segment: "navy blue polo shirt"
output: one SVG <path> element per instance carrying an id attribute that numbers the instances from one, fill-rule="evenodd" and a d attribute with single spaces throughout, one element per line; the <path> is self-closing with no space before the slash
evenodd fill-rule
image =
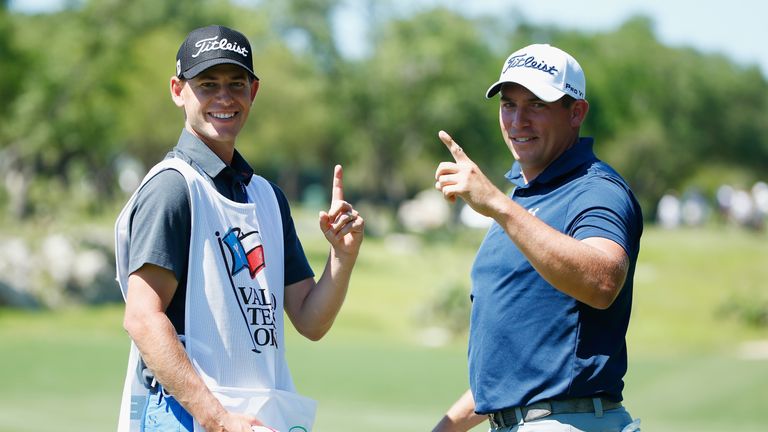
<path id="1" fill-rule="evenodd" d="M 580 240 L 592 237 L 608 238 L 622 246 L 631 261 L 625 284 L 614 303 L 605 310 L 595 309 L 557 290 L 541 277 L 498 224 L 492 225 L 479 249 L 472 267 L 472 307 L 468 356 L 470 383 L 478 413 L 484 414 L 549 399 L 559 399 L 600 395 L 616 401 L 622 400 L 623 378 L 627 368 L 627 351 L 625 338 L 630 316 L 634 273 L 642 230 L 641 210 L 631 190 L 617 172 L 594 156 L 591 137 L 581 139 L 554 161 L 530 183 L 525 185 L 518 162 L 506 176 L 515 186 L 510 198 L 556 230 Z"/>
<path id="2" fill-rule="evenodd" d="M 188 262 L 195 257 L 189 257 L 191 226 L 190 199 L 187 184 L 180 172 L 173 170 L 165 170 L 153 177 L 139 190 L 130 218 L 131 241 L 129 255 L 129 274 L 135 271 L 145 264 L 153 264 L 173 271 L 179 286 L 165 312 L 179 334 L 184 334 L 185 303 Z M 236 149 L 231 164 L 226 165 L 207 145 L 184 128 L 177 144 L 167 157 L 177 157 L 191 164 L 197 164 L 208 176 L 218 192 L 230 200 L 243 203 L 248 199 L 244 189 L 250 181 L 254 171 Z M 283 232 L 285 263 L 284 275 L 286 286 L 314 276 L 295 230 L 287 199 L 279 187 L 270 182 L 280 209 Z"/>

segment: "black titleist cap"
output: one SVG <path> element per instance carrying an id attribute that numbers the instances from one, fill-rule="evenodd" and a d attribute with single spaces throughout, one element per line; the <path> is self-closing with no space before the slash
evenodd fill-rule
<path id="1" fill-rule="evenodd" d="M 176 75 L 183 79 L 191 79 L 206 69 L 219 64 L 235 64 L 245 69 L 254 79 L 259 80 L 253 71 L 253 63 L 250 43 L 242 33 L 224 26 L 213 25 L 191 31 L 179 48 L 176 59 Z"/>

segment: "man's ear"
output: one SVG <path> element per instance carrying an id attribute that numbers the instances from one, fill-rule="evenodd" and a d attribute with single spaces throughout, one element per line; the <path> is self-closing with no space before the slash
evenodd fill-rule
<path id="1" fill-rule="evenodd" d="M 251 82 L 251 88 L 250 99 L 251 103 L 253 102 L 258 91 L 260 81 L 258 80 L 254 80 L 252 81 Z"/>
<path id="2" fill-rule="evenodd" d="M 178 107 L 184 107 L 184 101 L 181 93 L 184 87 L 185 81 L 181 79 L 176 76 L 172 76 L 170 80 L 170 90 L 172 99 Z"/>
<path id="3" fill-rule="evenodd" d="M 588 102 L 584 99 L 579 99 L 573 102 L 571 109 L 571 127 L 580 127 L 586 117 L 589 110 L 589 106 Z"/>

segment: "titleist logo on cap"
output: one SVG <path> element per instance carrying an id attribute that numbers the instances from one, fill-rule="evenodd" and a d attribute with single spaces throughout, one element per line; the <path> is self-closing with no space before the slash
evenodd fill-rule
<path id="1" fill-rule="evenodd" d="M 222 64 L 233 64 L 244 68 L 252 78 L 258 80 L 257 76 L 253 72 L 253 63 L 250 42 L 242 33 L 224 26 L 215 25 L 194 29 L 187 36 L 177 52 L 177 76 L 184 79 L 191 79 L 207 69 Z"/>
<path id="2" fill-rule="evenodd" d="M 521 54 L 516 56 L 512 56 L 507 60 L 507 64 L 505 68 L 502 72 L 502 74 L 511 68 L 524 67 L 539 70 L 550 74 L 551 75 L 555 75 L 560 71 L 554 66 L 549 66 L 543 61 L 539 61 L 533 56 L 529 56 L 526 54 Z"/>
<path id="3" fill-rule="evenodd" d="M 235 42 L 229 42 L 225 37 L 218 41 L 218 36 L 210 38 L 202 39 L 196 42 L 194 46 L 199 50 L 190 56 L 195 59 L 202 53 L 215 50 L 223 50 L 235 52 L 245 57 L 248 57 L 248 50 L 245 46 L 240 46 Z"/>
<path id="4" fill-rule="evenodd" d="M 567 94 L 584 100 L 586 83 L 583 71 L 577 61 L 565 51 L 547 44 L 532 44 L 516 51 L 509 56 L 502 65 L 499 79 L 490 86 L 486 92 L 486 98 L 490 98 L 499 93 L 504 83 L 515 83 L 524 87 L 545 102 L 553 102 Z"/>

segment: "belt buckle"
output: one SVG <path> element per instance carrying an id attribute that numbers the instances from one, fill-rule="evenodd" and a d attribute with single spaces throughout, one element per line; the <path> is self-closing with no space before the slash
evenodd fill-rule
<path id="1" fill-rule="evenodd" d="M 501 425 L 495 421 L 495 413 L 491 413 L 489 414 L 488 415 L 489 420 L 492 429 L 500 429 L 501 427 Z"/>

